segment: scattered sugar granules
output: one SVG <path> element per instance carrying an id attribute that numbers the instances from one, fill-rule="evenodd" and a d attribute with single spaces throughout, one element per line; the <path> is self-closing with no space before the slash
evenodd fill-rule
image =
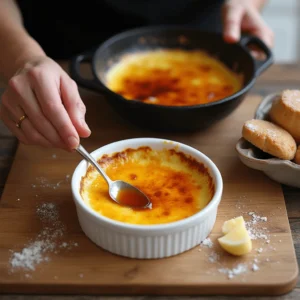
<path id="1" fill-rule="evenodd" d="M 33 241 L 29 242 L 20 252 L 13 252 L 10 260 L 10 264 L 12 268 L 12 272 L 15 269 L 22 269 L 34 271 L 37 265 L 43 262 L 49 262 L 50 260 L 49 253 L 58 253 L 58 248 L 61 248 L 57 245 L 62 245 L 63 248 L 71 249 L 74 246 L 78 246 L 78 243 L 70 242 L 62 242 L 58 243 L 59 239 L 63 237 L 65 231 L 65 227 L 59 220 L 59 215 L 57 207 L 54 203 L 42 203 L 36 208 L 36 213 L 43 225 L 41 230 Z M 28 276 L 25 277 L 29 278 Z"/>
<path id="2" fill-rule="evenodd" d="M 69 182 L 70 174 L 66 175 L 65 179 L 61 180 L 58 182 L 54 183 L 50 183 L 47 178 L 43 177 L 44 176 L 38 177 L 37 176 L 36 180 L 38 184 L 32 184 L 33 189 L 34 188 L 38 187 L 43 188 L 47 188 L 58 189 L 62 183 Z"/>
<path id="3" fill-rule="evenodd" d="M 219 261 L 220 257 L 220 255 L 218 253 L 214 252 L 212 252 L 209 256 L 209 260 L 211 263 L 215 263 L 215 262 Z"/>
<path id="4" fill-rule="evenodd" d="M 210 238 L 207 238 L 203 240 L 201 244 L 204 246 L 209 247 L 207 248 L 212 248 L 213 247 L 213 243 Z"/>
<path id="5" fill-rule="evenodd" d="M 254 263 L 252 266 L 252 271 L 254 271 L 254 272 L 259 270 L 259 269 L 258 265 Z"/>
<path id="6" fill-rule="evenodd" d="M 251 220 L 248 221 L 244 223 L 246 223 L 246 227 L 252 240 L 261 239 L 268 240 L 268 236 L 266 233 L 266 227 L 260 228 L 256 228 L 255 226 L 260 222 L 267 222 L 267 217 L 262 217 L 258 215 L 254 212 L 249 212 L 248 215 L 251 216 Z"/>
<path id="7" fill-rule="evenodd" d="M 245 264 L 239 263 L 236 267 L 231 269 L 227 268 L 222 268 L 218 269 L 219 272 L 227 275 L 229 279 L 231 279 L 236 276 L 247 272 L 248 270 L 248 266 Z"/>
<path id="8" fill-rule="evenodd" d="M 41 221 L 51 221 L 51 222 L 59 220 L 58 219 L 58 212 L 57 208 L 54 203 L 42 203 L 42 204 L 38 206 L 36 211 Z"/>
<path id="9" fill-rule="evenodd" d="M 267 221 L 267 217 L 262 217 L 258 215 L 255 214 L 255 212 L 249 212 L 248 215 L 252 216 L 252 224 L 255 224 L 260 221 L 266 222 Z"/>
<path id="10" fill-rule="evenodd" d="M 37 240 L 30 244 L 20 252 L 17 252 L 13 253 L 13 255 L 11 259 L 11 266 L 14 268 L 22 268 L 31 270 L 35 270 L 35 265 L 45 261 L 48 261 L 47 256 L 42 255 L 49 249 L 53 248 L 53 244 L 49 241 L 45 241 Z"/>
<path id="11" fill-rule="evenodd" d="M 68 246 L 68 243 L 64 242 L 60 245 L 60 247 L 65 248 Z"/>

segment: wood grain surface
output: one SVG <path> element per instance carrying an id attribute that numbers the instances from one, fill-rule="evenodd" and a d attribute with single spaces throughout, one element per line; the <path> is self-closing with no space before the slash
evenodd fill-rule
<path id="1" fill-rule="evenodd" d="M 276 92 L 281 89 L 286 88 L 298 88 L 300 81 L 300 72 L 299 65 L 274 65 L 260 78 L 249 95 L 256 95 L 263 96 L 271 92 Z M 283 186 L 284 195 L 288 214 L 292 232 L 294 244 L 297 254 L 299 260 L 299 228 L 300 209 L 299 198 L 300 194 L 298 189 Z M 0 141 L 1 145 L 0 150 L 0 188 L 4 186 L 16 147 L 16 141 L 7 131 L 4 127 L 0 127 Z M 64 296 L 60 295 L 54 296 L 46 296 L 48 292 L 52 294 L 52 291 L 43 290 L 42 293 L 44 296 L 35 296 L 31 294 L 26 295 L 24 294 L 13 296 L 15 289 L 9 295 L 0 296 L 1 299 L 75 299 L 81 299 L 82 297 L 78 295 L 76 297 L 76 292 L 74 289 L 71 296 Z M 296 289 L 284 296 L 276 297 L 259 297 L 259 295 L 252 297 L 247 297 L 237 296 L 237 299 L 299 299 L 300 295 L 298 284 Z M 230 299 L 233 297 L 221 296 L 214 297 L 200 296 L 195 296 L 193 297 L 180 297 L 180 299 L 209 299 L 213 298 L 222 299 Z M 102 295 L 101 299 L 138 299 L 142 297 L 103 297 Z M 84 296 L 84 299 L 98 299 L 98 296 Z M 157 299 L 177 299 L 177 297 L 158 297 Z M 90 98 L 89 94 L 82 90 L 81 92 L 83 96 L 87 95 Z M 153 296 L 143 296 L 143 299 L 151 299 Z M 14 244 L 22 246 L 22 242 L 16 243 Z M 34 293 L 34 289 L 32 286 L 32 293 Z M 201 251 L 208 251 L 206 248 Z M 85 146 L 89 147 L 88 142 Z M 58 157 L 58 151 L 55 151 Z M 27 237 L 23 238 L 25 242 Z M 106 139 L 110 142 L 109 138 Z M 116 119 L 120 121 L 118 117 Z M 1 202 L 3 203 L 3 197 Z"/>
<path id="2" fill-rule="evenodd" d="M 270 295 L 286 293 L 296 285 L 298 269 L 281 186 L 269 179 L 261 173 L 245 167 L 238 159 L 235 150 L 235 145 L 240 135 L 243 122 L 252 117 L 261 97 L 249 96 L 234 113 L 214 126 L 201 132 L 176 134 L 151 132 L 139 129 L 119 117 L 101 97 L 91 93 L 83 97 L 89 112 L 87 119 L 93 134 L 81 143 L 90 151 L 109 143 L 123 139 L 146 136 L 164 138 L 185 143 L 194 147 L 210 157 L 220 169 L 224 182 L 224 191 L 215 226 L 210 236 L 214 244 L 212 248 L 199 247 L 180 255 L 171 258 L 159 260 L 134 260 L 116 256 L 104 251 L 93 244 L 81 231 L 76 214 L 75 206 L 72 200 L 70 182 L 66 179 L 73 171 L 81 158 L 76 153 L 48 150 L 37 147 L 19 146 L 3 193 L 0 208 L 0 238 L 0 287 L 3 292 L 33 293 L 72 293 L 89 294 L 93 293 L 112 294 L 120 293 L 132 295 L 139 294 L 170 295 L 216 294 L 225 294 L 254 295 L 265 294 Z M 78 247 L 56 253 L 45 253 L 51 261 L 38 264 L 35 271 L 11 269 L 9 262 L 12 252 L 18 252 L 39 234 L 52 225 L 41 222 L 37 216 L 37 208 L 43 203 L 52 203 L 58 206 L 60 220 L 66 229 L 63 237 L 54 242 L 58 245 L 76 243 Z M 224 220 L 241 215 L 248 221 L 252 218 L 249 211 L 267 218 L 267 222 L 257 222 L 254 227 L 268 237 L 254 240 L 252 254 L 239 258 L 228 255 L 219 248 L 216 240 L 221 234 L 220 230 Z M 229 269 L 238 269 L 242 266 L 249 270 L 230 279 L 222 271 Z M 258 265 L 259 271 L 252 271 L 253 264 Z"/>

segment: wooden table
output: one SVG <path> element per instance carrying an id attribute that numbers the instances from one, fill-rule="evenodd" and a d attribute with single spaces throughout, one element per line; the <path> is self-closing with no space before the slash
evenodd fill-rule
<path id="1" fill-rule="evenodd" d="M 276 92 L 286 88 L 293 89 L 300 89 L 300 64 L 292 64 L 290 65 L 274 65 L 260 77 L 251 91 L 251 94 L 264 96 L 269 93 Z M 291 228 L 296 252 L 297 253 L 298 265 L 300 260 L 300 189 L 283 186 L 284 194 Z M 0 121 L 0 198 L 2 193 L 9 170 L 14 157 L 17 144 L 17 140 L 11 135 Z M 79 299 L 83 298 L 87 300 L 98 299 L 98 296 L 58 296 L 38 296 L 28 295 L 24 296 L 2 295 L 0 299 L 6 300 L 11 299 L 41 299 L 45 300 L 50 299 Z M 237 299 L 300 299 L 300 279 L 295 289 L 290 293 L 284 296 L 278 297 L 244 297 L 237 297 Z M 184 298 L 211 299 L 231 299 L 235 297 L 221 297 L 180 297 L 180 299 Z M 101 299 L 116 299 L 119 297 L 101 297 Z M 3 90 L 4 86 L 0 84 L 0 95 Z M 140 297 L 125 297 L 127 299 L 142 298 Z M 82 94 L 88 91 L 80 90 Z M 155 298 L 153 297 L 142 297 L 145 298 Z M 165 298 L 175 298 L 173 297 L 162 297 Z"/>

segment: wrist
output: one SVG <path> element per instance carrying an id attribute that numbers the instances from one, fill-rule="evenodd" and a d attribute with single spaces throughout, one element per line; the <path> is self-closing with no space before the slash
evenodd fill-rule
<path id="1" fill-rule="evenodd" d="M 14 67 L 14 74 L 17 73 L 22 69 L 30 66 L 35 64 L 35 62 L 39 61 L 42 59 L 47 57 L 45 53 L 42 49 L 33 49 L 32 47 L 28 49 L 26 49 L 19 54 L 15 60 Z"/>
<path id="2" fill-rule="evenodd" d="M 41 47 L 33 38 L 26 34 L 15 34 L 14 38 L 11 39 L 11 46 L 6 49 L 6 55 L 8 63 L 2 62 L 6 67 L 5 72 L 6 70 L 6 76 L 7 80 L 8 80 L 21 69 L 25 67 L 26 63 L 36 60 L 39 57 L 46 57 L 45 53 Z"/>
<path id="3" fill-rule="evenodd" d="M 37 52 L 36 54 L 32 53 L 27 53 L 29 54 L 23 54 L 19 57 L 17 59 L 15 63 L 14 70 L 14 75 L 18 74 L 20 72 L 24 69 L 27 69 L 37 64 L 38 62 L 47 57 L 45 54 L 40 54 L 40 56 Z"/>

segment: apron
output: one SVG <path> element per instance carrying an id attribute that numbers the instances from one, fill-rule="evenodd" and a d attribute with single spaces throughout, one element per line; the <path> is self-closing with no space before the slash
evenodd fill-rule
<path id="1" fill-rule="evenodd" d="M 221 32 L 222 28 L 221 21 L 221 6 L 224 1 L 218 0 L 210 0 L 208 1 L 198 0 L 86 0 L 81 2 L 56 0 L 47 1 L 31 0 L 16 0 L 19 6 L 23 15 L 24 25 L 28 32 L 42 47 L 47 55 L 55 59 L 68 59 L 72 56 L 99 45 L 105 40 L 113 35 L 122 31 L 142 26 L 155 25 L 181 25 L 197 26 L 204 30 Z"/>

